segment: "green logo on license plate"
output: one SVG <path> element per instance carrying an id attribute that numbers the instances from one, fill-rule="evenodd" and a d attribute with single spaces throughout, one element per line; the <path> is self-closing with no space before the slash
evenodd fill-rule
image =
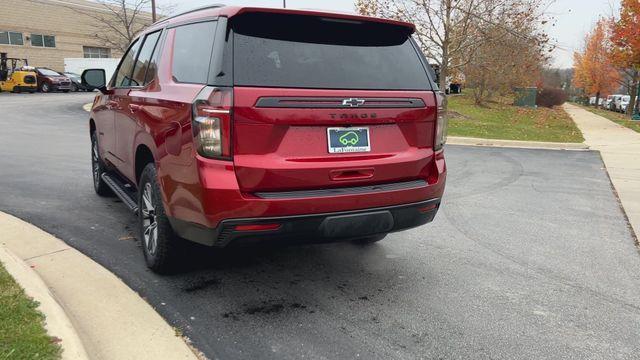
<path id="1" fill-rule="evenodd" d="M 351 146 L 356 145 L 359 141 L 359 137 L 357 133 L 352 131 L 350 131 L 346 133 L 339 137 L 339 142 L 344 145 L 347 146 Z"/>

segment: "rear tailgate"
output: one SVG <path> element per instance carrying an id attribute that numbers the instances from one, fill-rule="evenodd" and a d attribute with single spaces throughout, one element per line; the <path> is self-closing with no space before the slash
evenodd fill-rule
<path id="1" fill-rule="evenodd" d="M 351 186 L 365 184 L 377 184 L 426 179 L 433 153 L 432 149 L 436 104 L 434 93 L 429 91 L 418 92 L 303 90 L 292 90 L 234 87 L 234 161 L 238 180 L 242 190 L 249 192 L 262 191 L 276 191 Z M 327 132 L 328 127 L 365 127 L 369 129 L 370 152 L 329 154 Z M 401 107 L 389 108 L 381 107 L 384 103 L 380 101 L 370 107 L 346 108 L 341 106 L 342 99 L 362 99 L 368 102 L 372 99 L 381 100 Z"/>

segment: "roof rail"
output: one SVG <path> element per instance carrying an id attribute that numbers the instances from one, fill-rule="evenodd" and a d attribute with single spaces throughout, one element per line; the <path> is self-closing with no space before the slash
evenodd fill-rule
<path id="1" fill-rule="evenodd" d="M 196 8 L 177 14 L 164 18 L 161 19 L 152 24 L 153 25 L 181 16 L 187 14 L 195 12 L 202 10 L 217 8 L 223 7 L 227 5 L 224 4 L 211 4 L 213 5 L 209 5 Z"/>

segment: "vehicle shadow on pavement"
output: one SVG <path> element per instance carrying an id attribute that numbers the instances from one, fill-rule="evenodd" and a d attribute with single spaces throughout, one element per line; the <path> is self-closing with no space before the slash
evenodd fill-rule
<path id="1" fill-rule="evenodd" d="M 276 242 L 268 244 L 255 244 L 235 246 L 226 248 L 212 248 L 190 243 L 187 246 L 184 262 L 176 268 L 173 275 L 186 275 L 208 270 L 222 271 L 252 268 L 270 263 L 274 264 L 279 263 L 283 266 L 290 266 L 292 262 L 302 265 L 318 261 L 316 257 L 328 247 L 344 247 L 344 251 L 363 253 L 372 255 L 378 252 L 384 257 L 384 253 L 381 248 L 382 244 L 373 244 L 363 245 L 348 243 L 331 242 L 306 244 L 302 245 Z M 349 259 L 353 262 L 357 259 Z M 308 261 L 305 261 L 306 256 Z"/>

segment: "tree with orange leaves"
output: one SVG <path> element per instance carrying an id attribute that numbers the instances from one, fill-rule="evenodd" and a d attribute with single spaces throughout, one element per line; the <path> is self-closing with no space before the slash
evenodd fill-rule
<path id="1" fill-rule="evenodd" d="M 581 52 L 574 52 L 574 76 L 573 81 L 576 88 L 582 88 L 588 95 L 595 94 L 596 98 L 596 108 L 598 105 L 599 98 L 603 95 L 609 94 L 615 90 L 620 77 L 620 75 L 613 65 L 609 56 L 610 51 L 609 35 L 607 32 L 608 28 L 606 20 L 602 19 L 597 22 L 594 29 L 586 36 L 584 50 Z"/>
<path id="2" fill-rule="evenodd" d="M 611 32 L 610 36 L 611 46 L 610 58 L 614 65 L 621 69 L 624 74 L 631 80 L 630 94 L 631 98 L 627 111 L 629 115 L 633 114 L 640 77 L 640 1 L 636 0 L 622 0 L 619 19 L 614 19 L 611 24 Z"/>

